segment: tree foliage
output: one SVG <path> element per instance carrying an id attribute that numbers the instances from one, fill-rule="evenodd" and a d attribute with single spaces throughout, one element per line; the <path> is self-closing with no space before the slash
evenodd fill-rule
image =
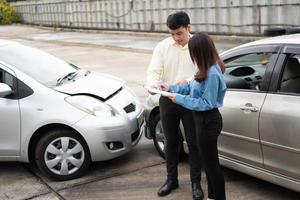
<path id="1" fill-rule="evenodd" d="M 16 12 L 15 8 L 11 7 L 5 0 L 0 0 L 0 24 L 11 24 L 11 23 L 20 21 L 20 15 Z"/>

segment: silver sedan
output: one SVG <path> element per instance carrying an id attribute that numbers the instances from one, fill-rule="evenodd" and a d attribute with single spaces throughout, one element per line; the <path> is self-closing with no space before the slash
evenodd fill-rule
<path id="1" fill-rule="evenodd" d="M 87 170 L 91 161 L 101 161 L 111 159 L 122 155 L 128 152 L 139 142 L 141 135 L 139 130 L 143 119 L 143 110 L 136 94 L 120 79 L 104 74 L 96 74 L 87 70 L 84 70 L 37 49 L 22 45 L 16 42 L 0 40 L 0 157 L 0 161 L 11 161 L 32 162 L 36 163 L 39 169 L 51 178 L 58 180 L 66 180 L 79 177 Z"/>
<path id="2" fill-rule="evenodd" d="M 223 128 L 218 145 L 220 160 L 222 165 L 251 175 L 294 190 L 300 192 L 300 72 L 300 33 L 295 35 L 283 36 L 265 39 L 246 44 L 240 46 L 229 50 L 221 54 L 226 66 L 226 70 L 224 74 L 228 89 L 225 98 L 224 107 L 220 110 L 223 117 Z M 148 100 L 145 115 L 146 125 L 144 129 L 146 137 L 153 140 L 156 148 L 160 155 L 164 157 L 164 136 L 159 115 L 158 100 L 159 96 L 151 96 Z M 182 142 L 178 145 L 181 150 L 187 152 L 184 135 L 182 133 Z M 182 125 L 179 132 L 183 133 Z"/>

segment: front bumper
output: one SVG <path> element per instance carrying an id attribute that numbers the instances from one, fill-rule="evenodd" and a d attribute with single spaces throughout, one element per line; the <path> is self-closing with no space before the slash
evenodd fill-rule
<path id="1" fill-rule="evenodd" d="M 142 134 L 140 130 L 144 117 L 144 111 L 140 110 L 139 114 L 133 113 L 130 117 L 118 116 L 112 117 L 105 119 L 99 118 L 92 116 L 87 116 L 75 124 L 77 128 L 86 141 L 89 148 L 92 161 L 99 161 L 108 160 L 122 155 L 132 150 L 132 149 L 140 140 Z"/>
<path id="2" fill-rule="evenodd" d="M 155 109 L 159 109 L 159 101 L 160 95 L 150 95 L 147 99 L 146 101 L 144 115 L 144 124 L 143 124 L 141 129 L 143 134 L 144 134 L 147 139 L 152 139 L 153 137 L 150 130 L 151 112 L 152 114 Z"/>

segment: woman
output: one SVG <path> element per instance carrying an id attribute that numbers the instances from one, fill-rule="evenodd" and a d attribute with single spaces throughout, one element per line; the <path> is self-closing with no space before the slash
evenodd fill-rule
<path id="1" fill-rule="evenodd" d="M 208 187 L 208 196 L 210 199 L 221 200 L 225 200 L 225 184 L 223 174 L 221 170 L 218 157 L 217 142 L 222 129 L 222 117 L 218 109 L 219 107 L 223 106 L 223 101 L 226 90 L 226 85 L 222 74 L 225 70 L 224 64 L 221 60 L 218 54 L 212 39 L 205 33 L 196 33 L 189 41 L 188 45 L 191 58 L 198 70 L 195 75 L 193 80 L 186 84 L 180 85 L 171 85 L 163 84 L 164 90 L 171 92 L 164 95 L 176 103 L 193 111 L 193 115 L 195 122 L 198 148 L 200 150 L 207 176 L 208 181 L 212 188 Z"/>

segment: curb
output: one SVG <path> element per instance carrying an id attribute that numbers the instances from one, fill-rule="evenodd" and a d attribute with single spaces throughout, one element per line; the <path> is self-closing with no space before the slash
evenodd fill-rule
<path id="1" fill-rule="evenodd" d="M 155 32 L 130 31 L 111 30 L 91 29 L 72 28 L 62 27 L 53 27 L 41 26 L 30 24 L 16 24 L 14 25 L 33 27 L 33 28 L 37 28 L 54 31 L 62 31 L 89 33 L 97 33 L 111 35 L 124 35 L 142 37 L 155 38 L 159 40 L 167 37 L 171 35 L 169 33 Z M 223 41 L 238 42 L 245 43 L 265 38 L 267 37 L 249 35 L 249 36 L 228 35 L 222 35 L 210 34 L 211 37 L 216 41 Z"/>

